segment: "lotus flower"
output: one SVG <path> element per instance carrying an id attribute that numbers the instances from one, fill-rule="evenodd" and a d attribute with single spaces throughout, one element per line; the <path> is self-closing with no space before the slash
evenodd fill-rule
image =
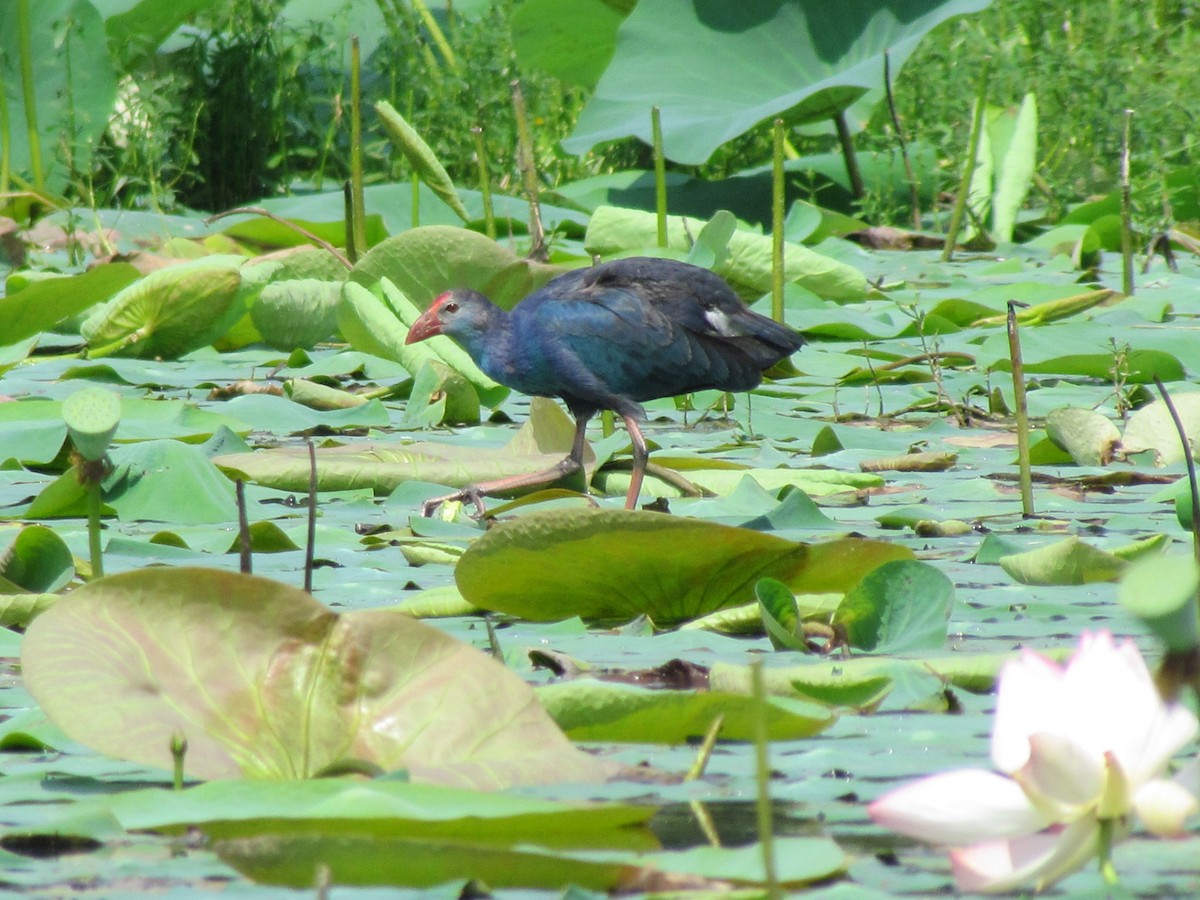
<path id="1" fill-rule="evenodd" d="M 1028 883 L 1041 890 L 1098 855 L 1105 867 L 1112 840 L 1127 830 L 1128 815 L 1134 812 L 1148 830 L 1159 835 L 1181 834 L 1185 818 L 1198 809 L 1197 797 L 1179 781 L 1159 778 L 1171 759 L 1197 733 L 1197 718 L 1183 706 L 1164 703 L 1138 650 L 1129 640 L 1116 644 L 1109 633 L 1083 634 L 1080 645 L 1065 667 L 1029 650 L 1001 669 L 991 747 L 992 760 L 999 772 L 971 769 L 938 774 L 891 791 L 870 805 L 869 813 L 876 822 L 908 836 L 949 847 L 956 882 L 963 891 L 1001 892 Z"/>

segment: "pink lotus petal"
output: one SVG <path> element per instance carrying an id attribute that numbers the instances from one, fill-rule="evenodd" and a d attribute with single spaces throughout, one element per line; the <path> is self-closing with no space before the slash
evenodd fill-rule
<path id="1" fill-rule="evenodd" d="M 1032 882 L 1037 890 L 1044 888 L 1078 868 L 1095 854 L 1099 828 L 1096 819 L 1086 817 L 1065 828 L 1021 836 L 1007 841 L 992 841 L 952 851 L 950 857 L 957 886 L 961 891 L 993 893 L 1008 891 L 1018 886 Z"/>
<path id="2" fill-rule="evenodd" d="M 1021 787 L 1013 780 L 989 771 L 977 770 L 957 770 L 936 775 L 896 788 L 869 805 L 868 811 L 873 821 L 895 831 L 927 842 L 958 846 L 1037 831 L 1050 823 L 1047 816 L 1032 806 Z"/>
<path id="3" fill-rule="evenodd" d="M 1195 795 L 1179 782 L 1155 779 L 1142 786 L 1135 794 L 1133 804 L 1139 818 L 1149 831 L 1159 836 L 1176 837 L 1184 833 L 1184 821 L 1200 809 L 1200 803 Z"/>

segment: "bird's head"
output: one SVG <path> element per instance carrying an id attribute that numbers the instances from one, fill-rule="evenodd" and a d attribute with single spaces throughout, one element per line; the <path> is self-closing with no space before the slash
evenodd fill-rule
<path id="1" fill-rule="evenodd" d="M 412 325 L 405 340 L 406 345 L 444 334 L 453 338 L 486 331 L 494 305 L 485 297 L 476 291 L 463 289 L 446 292 L 436 297 L 429 307 Z"/>

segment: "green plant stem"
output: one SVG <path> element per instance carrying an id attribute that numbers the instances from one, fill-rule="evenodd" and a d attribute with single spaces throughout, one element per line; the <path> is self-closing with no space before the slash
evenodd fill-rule
<path id="1" fill-rule="evenodd" d="M 946 240 L 941 259 L 948 262 L 953 255 L 965 212 L 969 195 L 982 133 L 987 94 L 990 64 L 990 57 L 985 57 L 983 61 L 967 153 L 967 157 L 947 232 Z"/>
<path id="2" fill-rule="evenodd" d="M 315 535 L 316 525 L 318 480 L 316 450 L 315 446 L 310 439 L 307 443 L 310 467 L 308 498 L 308 511 L 304 575 L 304 589 L 306 593 L 312 594 L 312 586 L 315 550 Z"/>
<path id="3" fill-rule="evenodd" d="M 252 574 L 252 542 L 249 525 L 245 496 L 245 481 L 239 477 L 235 482 L 235 491 L 238 516 L 239 556 L 240 573 L 245 574 Z"/>
<path id="4" fill-rule="evenodd" d="M 1200 494 L 1198 488 L 1193 446 L 1190 442 L 1182 421 L 1174 404 L 1161 379 L 1155 374 L 1154 382 L 1170 415 L 1182 445 L 1189 484 L 1192 521 L 1193 550 L 1196 561 L 1200 564 Z"/>
<path id="5" fill-rule="evenodd" d="M 1132 228 L 1132 204 L 1130 174 L 1130 140 L 1132 109 L 1124 109 L 1124 124 L 1120 170 L 1121 210 L 1121 243 L 1123 278 L 1123 290 L 1126 295 L 1133 295 L 1135 291 Z"/>
<path id="6" fill-rule="evenodd" d="M 358 37 L 354 34 L 351 38 L 351 73 L 350 122 L 351 134 L 350 147 L 351 175 L 351 222 L 355 247 L 357 252 L 366 252 L 364 175 L 362 140 L 361 97 L 361 55 Z"/>
<path id="7" fill-rule="evenodd" d="M 761 658 L 750 665 L 751 683 L 755 704 L 754 735 L 757 791 L 756 800 L 757 823 L 763 859 L 764 878 L 767 888 L 767 897 L 773 900 L 783 897 L 776 870 L 773 841 L 773 819 L 769 786 L 770 772 L 768 750 L 769 741 L 767 711 L 767 698 Z"/>
<path id="8" fill-rule="evenodd" d="M 8 194 L 10 189 L 11 159 L 11 141 L 9 128 L 10 117 L 5 82 L 3 75 L 3 67 L 0 67 L 0 195 Z"/>
<path id="9" fill-rule="evenodd" d="M 477 125 L 470 128 L 475 140 L 479 179 L 479 183 L 485 222 L 485 232 L 489 238 L 494 240 L 497 236 L 490 184 L 490 175 L 485 142 L 483 136 L 483 128 Z"/>
<path id="10" fill-rule="evenodd" d="M 785 279 L 784 256 L 785 188 L 784 153 L 785 136 L 783 119 L 777 118 L 773 124 L 772 229 L 772 316 L 775 321 L 782 323 L 784 318 L 784 289 Z"/>
<path id="11" fill-rule="evenodd" d="M 655 105 L 651 110 L 656 210 L 657 242 L 658 248 L 666 248 L 668 244 L 667 217 L 667 196 L 665 176 L 665 160 L 661 122 L 661 108 Z"/>
<path id="12" fill-rule="evenodd" d="M 697 780 L 703 776 L 724 722 L 724 715 L 720 714 L 715 717 L 706 732 L 696 757 L 684 780 L 689 781 Z"/>
<path id="13" fill-rule="evenodd" d="M 101 540 L 102 487 L 99 481 L 90 481 L 87 485 L 87 507 L 89 550 L 93 580 L 104 576 Z"/>
<path id="14" fill-rule="evenodd" d="M 34 189 L 41 194 L 45 190 L 32 63 L 30 0 L 17 0 L 19 62 L 22 84 L 22 91 L 30 154 L 30 163 Z"/>
<path id="15" fill-rule="evenodd" d="M 1008 304 L 1007 321 L 1007 329 L 1014 389 L 1018 450 L 1020 485 L 1023 515 L 1028 518 L 1034 515 L 1030 453 L 1028 410 L 1016 312 L 1018 307 L 1028 308 L 1028 304 L 1010 300 Z"/>
<path id="16" fill-rule="evenodd" d="M 907 144 L 896 107 L 891 78 L 889 53 L 885 49 L 884 56 L 884 85 L 889 114 L 909 186 L 913 229 L 920 230 L 922 225 L 921 218 L 919 184 L 907 150 Z"/>
<path id="17" fill-rule="evenodd" d="M 170 749 L 173 761 L 173 790 L 182 790 L 185 772 L 184 764 L 188 747 L 188 742 L 182 732 L 176 731 L 172 736 L 170 742 Z"/>
<path id="18" fill-rule="evenodd" d="M 459 64 L 444 34 L 436 20 L 423 0 L 411 0 L 412 5 L 428 31 L 432 41 L 439 51 L 448 67 L 456 73 L 459 69 Z"/>
<path id="19" fill-rule="evenodd" d="M 530 258 L 545 261 L 547 257 L 544 231 L 540 213 L 538 176 L 532 134 L 529 123 L 526 104 L 519 80 L 512 80 L 511 85 L 513 106 L 517 127 L 517 160 L 530 210 L 530 230 L 531 246 L 528 254 Z"/>
<path id="20" fill-rule="evenodd" d="M 861 200 L 865 195 L 865 187 L 864 182 L 853 145 L 852 136 L 844 112 L 839 112 L 834 118 L 835 127 L 846 168 L 852 196 L 857 200 Z"/>
<path id="21" fill-rule="evenodd" d="M 346 255 L 348 267 L 352 267 L 353 263 L 357 261 L 359 253 L 354 234 L 354 224 L 352 192 L 350 181 L 343 181 L 343 209 Z"/>
<path id="22" fill-rule="evenodd" d="M 349 270 L 353 267 L 350 259 L 331 244 L 318 236 L 295 223 L 272 212 L 263 207 L 255 206 L 241 206 L 212 215 L 203 220 L 206 226 L 229 215 L 244 214 L 260 216 L 270 219 L 295 231 L 306 239 L 330 253 L 344 266 Z M 352 232 L 348 230 L 347 234 L 348 238 L 352 237 Z"/>
<path id="23" fill-rule="evenodd" d="M 1119 877 L 1112 859 L 1114 820 L 1110 818 L 1100 818 L 1099 823 L 1099 832 L 1097 836 L 1097 848 L 1100 872 L 1107 886 L 1114 889 L 1119 883 Z"/>
<path id="24" fill-rule="evenodd" d="M 417 228 L 420 224 L 420 188 L 421 182 L 419 174 L 415 172 L 411 176 L 411 228 Z"/>

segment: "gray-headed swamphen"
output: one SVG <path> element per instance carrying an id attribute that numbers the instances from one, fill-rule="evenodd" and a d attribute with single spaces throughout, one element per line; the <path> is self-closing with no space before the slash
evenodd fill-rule
<path id="1" fill-rule="evenodd" d="M 723 279 L 705 268 L 667 259 L 635 257 L 575 270 L 557 277 L 519 302 L 509 313 L 475 290 L 461 289 L 441 294 L 410 328 L 406 344 L 445 334 L 458 343 L 487 375 L 499 383 L 529 395 L 561 398 L 577 421 L 572 451 L 561 463 L 548 470 L 473 485 L 423 505 L 426 516 L 444 501 L 470 499 L 483 515 L 482 496 L 554 481 L 578 471 L 582 466 L 587 421 L 599 410 L 611 409 L 623 418 L 633 445 L 633 471 L 625 508 L 634 509 L 648 462 L 648 450 L 638 422 L 646 415 L 639 402 L 706 389 L 743 392 L 760 385 L 763 371 L 795 352 L 804 341 L 795 331 L 749 309 Z"/>

